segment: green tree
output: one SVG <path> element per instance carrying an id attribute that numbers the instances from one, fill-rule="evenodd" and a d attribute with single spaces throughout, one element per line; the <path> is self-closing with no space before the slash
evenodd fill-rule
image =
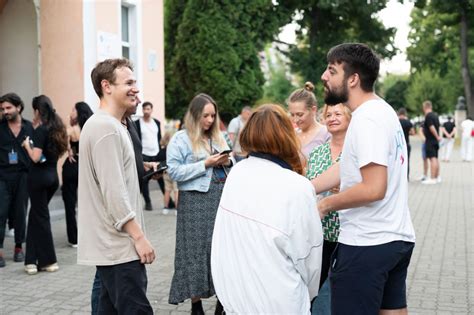
<path id="1" fill-rule="evenodd" d="M 449 70 L 446 65 L 455 63 L 459 63 L 459 74 L 462 78 L 462 83 L 468 107 L 468 111 L 470 114 L 474 113 L 474 92 L 471 72 L 472 64 L 469 64 L 469 56 L 473 49 L 472 43 L 474 39 L 474 34 L 471 33 L 474 17 L 474 0 L 458 0 L 454 1 L 432 0 L 428 1 L 424 0 L 417 0 L 415 4 L 417 8 L 415 8 L 412 15 L 413 19 L 412 24 L 413 31 L 410 37 L 412 44 L 408 52 L 408 57 L 414 67 L 414 71 L 417 71 L 424 67 L 429 67 L 432 69 L 438 69 L 439 74 L 443 78 Z"/>
<path id="2" fill-rule="evenodd" d="M 375 18 L 375 14 L 384 8 L 387 1 L 383 0 L 368 1 L 364 0 L 309 0 L 303 1 L 289 0 L 284 2 L 287 8 L 292 7 L 297 10 L 295 18 L 300 27 L 297 36 L 297 44 L 290 46 L 289 55 L 291 62 L 291 67 L 294 72 L 300 74 L 304 81 L 320 82 L 320 77 L 327 65 L 326 54 L 331 47 L 344 42 L 362 42 L 367 44 L 383 57 L 391 57 L 396 54 L 396 49 L 393 44 L 395 30 L 391 28 L 385 28 L 380 20 Z M 320 83 L 318 91 L 323 91 Z"/>
<path id="3" fill-rule="evenodd" d="M 408 76 L 404 75 L 387 75 L 381 84 L 380 89 L 380 93 L 383 98 L 396 110 L 402 107 L 407 107 L 405 96 L 409 85 Z"/>
<path id="4" fill-rule="evenodd" d="M 273 56 L 269 48 L 265 50 L 265 57 L 267 62 L 268 76 L 267 81 L 264 86 L 264 98 L 260 101 L 268 104 L 268 102 L 280 104 L 285 106 L 286 100 L 293 90 L 297 89 L 292 83 L 287 70 L 287 66 L 278 53 Z"/>
<path id="5" fill-rule="evenodd" d="M 185 109 L 189 101 L 185 98 L 184 92 L 179 82 L 174 75 L 172 69 L 172 62 L 174 55 L 175 57 L 176 40 L 178 29 L 183 17 L 183 12 L 186 6 L 187 0 L 165 0 L 164 5 L 164 46 L 165 68 L 165 107 L 167 117 L 180 118 L 184 115 Z"/>
<path id="6" fill-rule="evenodd" d="M 173 77 L 167 91 L 174 92 L 173 84 L 178 85 L 182 96 L 188 101 L 195 95 L 200 92 L 208 93 L 216 100 L 222 110 L 236 115 L 244 105 L 253 105 L 263 94 L 264 78 L 260 68 L 260 61 L 257 53 L 262 50 L 266 42 L 270 41 L 277 32 L 284 19 L 284 10 L 277 10 L 271 0 L 257 0 L 253 1 L 235 0 L 210 1 L 206 0 L 187 0 L 183 15 L 176 32 L 170 68 L 170 73 Z M 183 113 L 186 107 L 181 104 L 173 104 L 173 113 Z M 167 93 L 168 98 L 173 98 L 172 93 Z"/>
<path id="7" fill-rule="evenodd" d="M 406 99 L 407 108 L 413 113 L 421 114 L 422 110 L 422 103 L 427 100 L 433 101 L 433 111 L 440 113 L 445 113 L 449 111 L 450 107 L 450 103 L 445 99 L 446 95 L 442 92 L 445 85 L 444 81 L 440 78 L 439 74 L 428 68 L 417 72 L 411 77 L 411 82 L 407 90 Z"/>

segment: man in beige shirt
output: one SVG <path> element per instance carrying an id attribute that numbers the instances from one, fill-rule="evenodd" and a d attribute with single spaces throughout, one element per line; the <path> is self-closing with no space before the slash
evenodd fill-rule
<path id="1" fill-rule="evenodd" d="M 138 92 L 132 66 L 127 59 L 109 59 L 97 64 L 91 74 L 92 82 L 95 90 L 100 99 L 100 109 L 85 123 L 80 139 L 78 205 L 78 264 L 95 265 L 101 281 L 101 289 L 99 305 L 99 313 L 152 314 L 153 311 L 146 296 L 147 277 L 144 264 L 151 264 L 155 258 L 154 250 L 144 233 L 144 224 L 139 187 L 139 183 L 132 143 L 126 128 L 120 123 L 125 112 L 136 105 Z"/>

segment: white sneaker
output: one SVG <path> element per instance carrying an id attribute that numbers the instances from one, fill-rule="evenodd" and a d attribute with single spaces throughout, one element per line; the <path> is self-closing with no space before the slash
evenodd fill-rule
<path id="1" fill-rule="evenodd" d="M 163 208 L 162 213 L 163 215 L 167 215 L 169 213 L 170 209 L 168 208 Z"/>
<path id="2" fill-rule="evenodd" d="M 13 239 L 14 235 L 14 229 L 6 229 L 5 234 L 6 237 L 12 237 Z"/>
<path id="3" fill-rule="evenodd" d="M 25 272 L 29 275 L 33 275 L 37 273 L 38 271 L 37 266 L 33 264 L 28 264 L 26 265 L 25 266 Z"/>
<path id="4" fill-rule="evenodd" d="M 417 179 L 419 180 L 417 181 L 424 181 L 428 179 L 425 175 L 423 175 Z"/>
<path id="5" fill-rule="evenodd" d="M 441 177 L 439 175 L 436 179 L 437 184 L 438 183 L 441 183 L 442 181 Z"/>
<path id="6" fill-rule="evenodd" d="M 437 179 L 433 179 L 429 178 L 431 179 L 427 179 L 421 182 L 423 184 L 431 185 L 436 184 L 438 183 Z"/>

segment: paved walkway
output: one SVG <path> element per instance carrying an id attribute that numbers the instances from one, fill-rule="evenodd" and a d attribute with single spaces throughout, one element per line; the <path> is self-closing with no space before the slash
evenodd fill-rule
<path id="1" fill-rule="evenodd" d="M 423 185 L 419 182 L 411 181 L 409 187 L 409 202 L 417 236 L 417 242 L 409 270 L 408 287 L 408 301 L 410 314 L 474 314 L 474 244 L 473 240 L 474 220 L 474 163 L 470 164 L 460 162 L 459 153 L 456 149 L 451 162 L 441 164 L 442 183 L 437 185 Z M 23 264 L 12 262 L 13 238 L 6 238 L 5 245 L 6 267 L 0 270 L 0 314 L 90 314 L 90 291 L 95 268 L 76 265 L 76 250 L 67 246 L 64 216 L 60 197 L 56 197 L 52 202 L 52 225 L 60 270 L 55 273 L 41 272 L 33 276 L 26 275 L 23 270 Z M 174 214 L 162 215 L 160 211 L 145 212 L 148 235 L 157 252 L 157 261 L 147 269 L 149 281 L 148 295 L 156 314 L 189 314 L 190 302 L 177 306 L 167 304 L 169 290 L 173 269 L 176 218 Z M 415 140 L 413 144 L 412 157 L 412 178 L 418 178 L 421 174 L 420 143 Z M 215 298 L 204 302 L 204 308 L 209 314 L 214 311 Z M 151 192 L 157 206 L 162 204 L 162 195 L 157 189 Z"/>

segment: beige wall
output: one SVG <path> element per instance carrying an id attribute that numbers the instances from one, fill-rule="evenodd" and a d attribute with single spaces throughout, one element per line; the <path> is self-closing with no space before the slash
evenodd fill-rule
<path id="1" fill-rule="evenodd" d="M 163 0 L 144 0 L 142 9 L 143 15 L 142 21 L 143 39 L 143 51 L 142 55 L 143 63 L 143 91 L 144 101 L 151 101 L 154 105 L 154 116 L 161 121 L 164 121 L 164 48 L 163 9 Z M 156 53 L 157 60 L 156 62 L 157 68 L 152 72 L 148 66 L 148 57 L 151 52 Z"/>
<path id="2" fill-rule="evenodd" d="M 116 34 L 120 36 L 120 31 L 119 26 L 120 18 L 119 14 L 120 14 L 119 8 L 120 4 L 120 0 L 97 0 L 96 3 L 96 25 L 97 31 L 102 31 Z M 89 0 L 83 0 L 86 1 L 91 1 Z"/>
<path id="3" fill-rule="evenodd" d="M 25 104 L 25 109 L 23 116 L 28 119 L 32 119 L 32 112 L 31 101 L 34 96 L 38 95 L 39 91 L 38 76 L 38 37 L 35 8 L 32 0 L 10 0 L 6 2 L 0 0 L 0 10 L 2 5 L 4 6 L 0 14 L 0 38 L 2 43 L 0 43 L 0 95 L 11 92 L 15 92 L 21 97 Z"/>
<path id="4" fill-rule="evenodd" d="M 67 118 L 75 102 L 83 100 L 84 96 L 83 89 L 84 84 L 83 61 L 83 40 L 82 1 L 70 0 L 41 0 L 40 5 L 40 30 L 41 52 L 41 69 L 42 93 L 50 97 L 59 115 L 68 123 Z"/>

